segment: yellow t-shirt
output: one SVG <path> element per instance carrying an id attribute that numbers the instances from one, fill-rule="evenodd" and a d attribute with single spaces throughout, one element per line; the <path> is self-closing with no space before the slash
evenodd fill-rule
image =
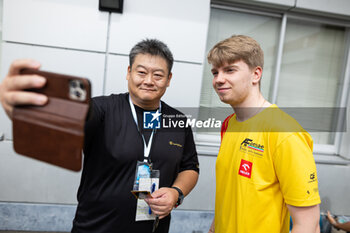
<path id="1" fill-rule="evenodd" d="M 235 115 L 229 120 L 227 129 L 222 139 L 221 145 L 216 164 L 216 194 L 215 217 L 215 233 L 288 233 L 290 217 L 286 204 L 294 206 L 312 206 L 320 203 L 316 167 L 312 152 L 313 142 L 311 136 L 291 117 L 279 109 L 276 105 L 272 105 L 253 117 L 243 122 L 238 122 Z"/>

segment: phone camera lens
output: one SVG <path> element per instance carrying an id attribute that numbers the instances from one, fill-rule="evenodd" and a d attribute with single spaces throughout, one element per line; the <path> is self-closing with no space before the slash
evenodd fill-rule
<path id="1" fill-rule="evenodd" d="M 75 88 L 77 87 L 77 85 L 75 81 L 72 81 L 71 84 L 72 87 Z"/>
<path id="2" fill-rule="evenodd" d="M 81 97 L 81 93 L 79 91 L 75 91 L 75 95 L 79 98 Z"/>

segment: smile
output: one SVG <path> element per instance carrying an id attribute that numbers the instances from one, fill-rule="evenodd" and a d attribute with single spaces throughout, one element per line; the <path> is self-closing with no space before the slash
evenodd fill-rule
<path id="1" fill-rule="evenodd" d="M 217 91 L 220 92 L 224 92 L 230 89 L 231 88 L 217 88 Z"/>
<path id="2" fill-rule="evenodd" d="M 145 91 L 152 92 L 153 91 L 157 91 L 154 89 L 145 89 L 143 88 L 140 90 Z"/>

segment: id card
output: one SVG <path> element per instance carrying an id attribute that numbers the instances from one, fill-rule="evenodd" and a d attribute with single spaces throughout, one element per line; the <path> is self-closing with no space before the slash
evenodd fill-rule
<path id="1" fill-rule="evenodd" d="M 146 162 L 143 162 L 137 161 L 135 176 L 133 191 L 150 191 L 148 186 L 147 188 L 146 185 L 146 184 L 143 183 L 146 182 L 151 178 L 151 171 L 152 169 L 150 164 Z M 145 188 L 146 187 L 146 190 Z"/>
<path id="2" fill-rule="evenodd" d="M 158 170 L 151 170 L 150 173 L 149 178 L 143 177 L 139 177 L 138 184 L 139 190 L 133 190 L 132 192 L 135 196 L 137 199 L 137 204 L 135 221 L 155 220 L 156 216 L 152 213 L 152 211 L 148 204 L 144 201 L 144 198 L 148 198 L 151 197 L 151 193 L 159 189 L 159 181 L 160 171 Z M 136 184 L 136 179 L 135 182 Z"/>

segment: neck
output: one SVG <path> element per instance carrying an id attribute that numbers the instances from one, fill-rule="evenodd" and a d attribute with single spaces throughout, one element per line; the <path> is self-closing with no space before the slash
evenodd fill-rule
<path id="1" fill-rule="evenodd" d="M 261 112 L 264 108 L 269 106 L 271 105 L 268 101 L 267 102 L 260 92 L 257 96 L 252 96 L 241 103 L 233 105 L 231 105 L 235 112 L 237 121 L 243 122 L 243 121 L 247 120 Z"/>
<path id="2" fill-rule="evenodd" d="M 159 104 L 160 100 L 159 99 L 150 101 L 145 101 L 135 97 L 131 94 L 129 93 L 132 103 L 137 106 L 145 110 L 152 110 L 157 109 L 159 108 Z"/>

